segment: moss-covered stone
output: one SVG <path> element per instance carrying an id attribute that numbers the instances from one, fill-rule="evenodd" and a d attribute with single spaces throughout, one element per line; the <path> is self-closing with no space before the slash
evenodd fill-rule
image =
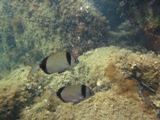
<path id="1" fill-rule="evenodd" d="M 143 54 L 139 52 L 135 53 L 129 50 L 116 47 L 112 46 L 113 47 L 99 48 L 85 53 L 79 57 L 80 62 L 74 69 L 65 72 L 61 74 L 56 74 L 47 75 L 42 71 L 38 71 L 35 75 L 32 80 L 27 80 L 27 76 L 29 71 L 29 67 L 23 67 L 12 72 L 9 76 L 4 79 L 0 81 L 1 90 L 0 99 L 0 109 L 1 119 L 19 118 L 20 120 L 27 119 L 46 119 L 50 120 L 55 119 L 60 120 L 67 119 L 80 120 L 93 118 L 95 120 L 100 119 L 111 119 L 115 120 L 119 118 L 125 119 L 129 117 L 132 119 L 140 119 L 145 118 L 151 120 L 156 119 L 156 115 L 159 111 L 158 105 L 159 87 L 159 80 L 158 80 L 160 73 L 159 69 L 160 65 L 158 61 L 159 57 L 152 53 Z M 81 83 L 85 84 L 90 87 L 97 93 L 92 97 L 77 104 L 68 103 L 64 103 L 56 97 L 51 96 L 51 92 L 58 89 L 63 86 L 77 83 Z M 143 82 L 153 88 L 157 88 L 155 90 L 156 94 L 153 94 L 149 87 L 142 86 L 144 91 L 148 92 L 147 95 L 143 93 L 139 87 L 138 82 L 139 78 L 143 81 L 139 81 L 139 82 Z M 134 69 L 138 71 L 137 72 L 138 77 L 133 76 L 134 73 L 132 72 L 135 67 L 140 69 Z M 149 105 L 152 108 L 148 108 Z M 106 115 L 110 117 L 106 118 Z"/>

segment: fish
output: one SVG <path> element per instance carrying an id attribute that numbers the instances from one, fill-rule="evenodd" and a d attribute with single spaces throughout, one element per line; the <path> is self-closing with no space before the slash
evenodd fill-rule
<path id="1" fill-rule="evenodd" d="M 36 64 L 32 63 L 30 64 L 31 68 L 31 69 L 28 75 L 28 79 L 30 79 L 33 74 L 40 69 L 43 70 L 44 73 L 48 74 L 57 73 L 61 73 L 72 68 L 78 64 L 79 62 L 78 58 L 76 57 L 78 56 L 74 57 L 74 55 L 67 51 L 58 51 L 60 52 L 53 53 L 43 59 L 40 63 L 41 64 Z"/>
<path id="2" fill-rule="evenodd" d="M 65 86 L 58 89 L 58 91 L 56 93 L 57 97 L 62 101 L 66 103 L 70 102 L 74 103 L 78 103 L 93 96 L 95 94 L 94 91 L 85 85 L 83 84 L 77 84 L 75 85 Z M 52 95 L 54 95 L 56 94 L 52 92 Z"/>

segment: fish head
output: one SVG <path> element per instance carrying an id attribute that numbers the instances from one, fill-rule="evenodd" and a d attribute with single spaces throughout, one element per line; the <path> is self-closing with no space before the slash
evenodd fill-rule
<path id="1" fill-rule="evenodd" d="M 75 59 L 78 59 L 79 54 L 78 49 L 79 48 L 73 47 L 71 51 L 72 54 Z"/>
<path id="2" fill-rule="evenodd" d="M 78 58 L 79 54 L 79 50 L 77 46 L 76 46 L 71 43 L 65 47 L 68 52 L 72 54 L 75 58 Z"/>
<path id="3" fill-rule="evenodd" d="M 95 95 L 94 91 L 88 87 L 86 89 L 86 94 L 85 98 L 88 98 L 94 95 Z"/>
<path id="4" fill-rule="evenodd" d="M 74 58 L 74 63 L 76 64 L 80 63 L 79 62 L 78 58 Z"/>
<path id="5" fill-rule="evenodd" d="M 56 91 L 50 88 L 49 87 L 50 94 L 48 98 L 49 102 L 52 103 L 56 97 L 57 93 L 56 95 Z"/>
<path id="6" fill-rule="evenodd" d="M 79 52 L 78 47 L 74 46 L 76 45 L 70 44 L 67 48 L 66 50 L 77 60 L 79 56 Z"/>
<path id="7" fill-rule="evenodd" d="M 73 67 L 77 65 L 78 63 L 79 65 L 79 61 L 78 58 L 74 58 L 72 55 L 71 62 L 71 66 Z"/>

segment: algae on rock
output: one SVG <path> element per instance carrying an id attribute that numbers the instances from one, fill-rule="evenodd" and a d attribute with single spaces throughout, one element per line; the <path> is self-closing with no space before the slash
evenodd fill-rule
<path id="1" fill-rule="evenodd" d="M 16 70 L 5 79 L 0 81 L 1 89 L 0 102 L 1 100 L 0 109 L 4 112 L 0 114 L 3 114 L 2 119 L 6 119 L 13 118 L 13 115 L 21 120 L 30 119 L 46 119 L 50 120 L 54 119 L 61 120 L 65 119 L 88 120 L 92 117 L 95 120 L 101 119 L 104 120 L 111 119 L 116 120 L 120 118 L 125 119 L 129 118 L 132 119 L 140 119 L 144 118 L 148 120 L 153 120 L 157 119 L 156 115 L 159 111 L 158 106 L 155 108 L 149 108 L 145 106 L 152 105 L 157 105 L 159 93 L 159 85 L 155 86 L 157 94 L 152 94 L 144 95 L 145 100 L 144 102 L 142 96 L 139 92 L 139 87 L 136 78 L 132 77 L 132 67 L 134 63 L 142 70 L 137 72 L 143 74 L 140 76 L 146 84 L 160 84 L 156 77 L 160 75 L 159 67 L 160 69 L 160 64 L 154 62 L 160 58 L 152 53 L 142 54 L 144 53 L 134 53 L 129 50 L 112 46 L 110 47 L 98 48 L 94 50 L 85 53 L 79 57 L 80 63 L 74 68 L 61 74 L 57 74 L 47 75 L 41 71 L 37 72 L 37 73 L 33 78 L 33 80 L 27 80 L 27 76 L 29 71 L 29 67 L 22 66 L 22 68 Z M 55 96 L 52 100 L 50 94 L 52 90 L 58 90 L 61 86 L 77 83 L 83 83 L 92 88 L 96 92 L 95 96 L 92 97 L 77 104 L 68 103 L 64 103 Z M 153 75 L 152 69 L 142 69 L 147 66 L 150 67 L 151 63 L 155 63 L 157 66 L 151 65 L 157 68 L 157 74 Z M 143 89 L 147 90 L 150 88 L 145 88 Z M 8 106 L 5 105 L 9 102 Z M 148 74 L 148 77 L 145 75 Z"/>

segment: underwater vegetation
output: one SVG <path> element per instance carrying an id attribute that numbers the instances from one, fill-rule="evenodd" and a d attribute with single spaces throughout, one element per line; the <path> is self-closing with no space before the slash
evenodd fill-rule
<path id="1" fill-rule="evenodd" d="M 153 103 L 152 99 L 153 95 L 157 100 L 158 102 L 160 98 L 156 97 L 158 95 L 159 87 L 160 70 L 159 67 L 160 63 L 159 62 L 159 58 L 156 58 L 156 55 L 152 54 L 141 54 L 137 53 L 139 54 L 126 55 L 124 55 L 129 57 L 117 56 L 119 59 L 115 64 L 115 61 L 113 59 L 114 63 L 111 62 L 107 68 L 107 76 L 108 76 L 112 79 L 113 83 L 117 83 L 121 86 L 122 92 L 127 92 L 135 88 L 136 85 L 138 87 L 136 88 L 138 92 L 142 98 L 141 98 L 144 102 L 146 104 L 150 107 L 154 109 L 159 109 L 159 104 L 158 106 Z M 119 72 L 117 71 L 118 67 L 120 71 Z M 160 114 L 158 113 L 157 113 L 158 115 Z"/>
<path id="2" fill-rule="evenodd" d="M 138 27 L 140 28 L 143 33 L 144 38 L 143 38 L 147 46 L 151 49 L 157 52 L 158 54 L 160 51 L 160 45 L 159 32 L 160 18 L 159 11 L 160 13 L 160 8 L 158 6 L 160 5 L 160 1 L 158 0 L 140 0 L 142 1 L 134 0 L 120 0 L 121 9 L 127 10 L 126 11 L 123 15 L 128 18 L 130 22 L 131 22 L 133 26 Z"/>

